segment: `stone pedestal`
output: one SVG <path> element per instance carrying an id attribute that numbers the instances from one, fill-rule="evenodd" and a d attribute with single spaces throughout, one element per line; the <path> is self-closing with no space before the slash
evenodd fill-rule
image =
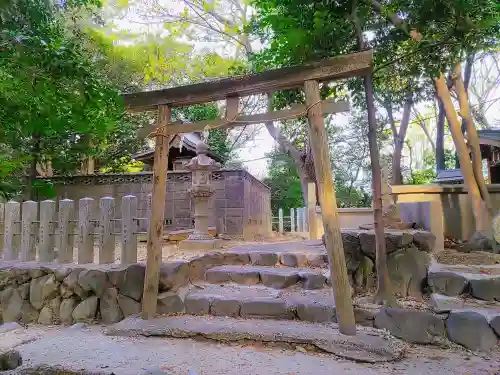
<path id="1" fill-rule="evenodd" d="M 218 247 L 218 242 L 209 232 L 208 228 L 209 208 L 209 204 L 214 193 L 211 183 L 211 179 L 212 171 L 220 168 L 220 165 L 207 155 L 208 148 L 205 143 L 201 142 L 196 147 L 197 156 L 191 159 L 189 163 L 184 168 L 192 172 L 192 186 L 188 191 L 194 203 L 194 211 L 195 227 L 193 231 L 186 240 L 179 242 L 179 248 L 185 250 L 212 250 Z"/>

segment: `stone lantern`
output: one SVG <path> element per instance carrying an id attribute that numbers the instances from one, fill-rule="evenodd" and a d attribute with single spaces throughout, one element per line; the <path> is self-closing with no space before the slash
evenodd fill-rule
<path id="1" fill-rule="evenodd" d="M 217 170 L 221 165 L 207 155 L 208 147 L 205 142 L 199 142 L 196 147 L 197 156 L 193 158 L 185 165 L 185 169 L 192 171 L 192 185 L 188 192 L 191 197 L 194 204 L 194 211 L 195 227 L 193 231 L 186 240 L 181 241 L 179 245 L 181 249 L 192 250 L 210 250 L 217 247 L 218 242 L 214 237 L 209 234 L 208 227 L 209 205 L 214 192 L 211 182 L 212 171 Z"/>

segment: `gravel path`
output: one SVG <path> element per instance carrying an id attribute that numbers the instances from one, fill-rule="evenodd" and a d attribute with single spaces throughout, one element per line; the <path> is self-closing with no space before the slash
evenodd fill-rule
<path id="1" fill-rule="evenodd" d="M 258 345 L 229 345 L 181 339 L 109 337 L 101 333 L 102 328 L 97 326 L 86 328 L 76 327 L 64 328 L 32 326 L 26 329 L 20 329 L 2 334 L 0 340 L 0 350 L 14 347 L 21 352 L 26 367 L 43 364 L 58 365 L 73 370 L 83 370 L 122 375 L 139 375 L 147 369 L 161 369 L 170 375 L 185 375 L 192 371 L 200 375 L 330 375 L 334 374 L 343 375 L 372 375 L 377 374 L 426 375 L 430 374 L 449 375 L 500 375 L 500 355 L 498 351 L 484 355 L 475 355 L 456 348 L 446 350 L 423 346 L 410 348 L 407 359 L 397 363 L 381 364 L 363 364 L 339 359 L 331 355 L 305 352 L 301 347 L 299 351 Z"/>

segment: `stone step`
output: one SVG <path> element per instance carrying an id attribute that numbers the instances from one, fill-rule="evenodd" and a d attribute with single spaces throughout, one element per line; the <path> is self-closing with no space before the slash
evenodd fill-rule
<path id="1" fill-rule="evenodd" d="M 329 284 L 329 270 L 300 268 L 260 266 L 218 266 L 208 269 L 205 273 L 205 280 L 211 283 L 223 283 L 232 282 L 244 285 L 251 285 L 262 284 L 268 287 L 278 289 L 284 289 L 299 284 L 305 289 L 321 289 L 325 287 Z"/>
<path id="2" fill-rule="evenodd" d="M 367 328 L 353 336 L 341 335 L 336 324 L 318 324 L 299 322 L 285 322 L 277 320 L 266 320 L 204 317 L 188 316 L 174 316 L 170 317 L 159 317 L 149 320 L 143 320 L 137 317 L 130 317 L 107 328 L 104 333 L 110 336 L 125 336 L 134 337 L 141 336 L 152 337 L 201 338 L 225 342 L 247 340 L 262 342 L 278 342 L 292 344 L 302 344 L 311 345 L 320 351 L 333 354 L 345 359 L 371 363 L 391 361 L 401 359 L 405 352 L 405 346 L 402 342 L 379 331 Z"/>
<path id="3" fill-rule="evenodd" d="M 492 301 L 500 301 L 500 265 L 448 265 L 435 263 L 430 266 L 428 272 L 428 283 L 432 292 L 441 294 L 451 297 L 469 293 L 473 297 L 481 300 Z"/>
<path id="4" fill-rule="evenodd" d="M 225 284 L 221 285 L 207 284 L 196 284 L 196 287 L 188 292 L 184 299 L 185 312 L 192 315 L 205 315 L 253 318 L 267 318 L 297 320 L 316 322 L 336 322 L 335 303 L 330 289 L 308 290 L 290 288 L 285 290 L 278 290 L 261 285 L 251 285 Z M 372 326 L 375 314 L 379 311 L 355 307 L 356 322 L 361 325 Z"/>

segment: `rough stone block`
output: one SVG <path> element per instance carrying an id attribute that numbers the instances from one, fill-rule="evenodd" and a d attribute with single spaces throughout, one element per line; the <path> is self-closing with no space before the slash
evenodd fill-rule
<path id="1" fill-rule="evenodd" d="M 118 294 L 117 298 L 118 304 L 125 318 L 127 316 L 139 314 L 141 311 L 141 304 L 133 299 L 126 296 L 124 296 L 120 294 Z"/>
<path id="2" fill-rule="evenodd" d="M 258 270 L 252 269 L 243 268 L 237 270 L 233 269 L 230 273 L 230 279 L 234 282 L 238 284 L 247 285 L 255 285 L 260 283 L 260 274 Z"/>
<path id="3" fill-rule="evenodd" d="M 497 335 L 499 338 L 500 336 L 500 315 L 497 315 L 491 320 L 490 325 L 494 331 Z"/>
<path id="4" fill-rule="evenodd" d="M 422 289 L 427 277 L 427 271 L 428 267 L 431 262 L 430 256 L 428 253 L 420 251 L 414 247 L 410 247 L 405 249 L 401 249 L 393 252 L 388 255 L 387 263 L 389 276 L 392 284 L 393 290 L 397 295 L 414 297 L 420 299 L 422 298 Z"/>
<path id="5" fill-rule="evenodd" d="M 239 316 L 240 312 L 240 301 L 236 299 L 215 298 L 212 302 L 210 312 L 212 315 L 221 316 Z"/>
<path id="6" fill-rule="evenodd" d="M 283 253 L 282 255 L 281 253 L 279 259 L 281 264 L 288 267 L 303 267 L 307 266 L 307 258 L 306 254 L 296 253 Z"/>
<path id="7" fill-rule="evenodd" d="M 430 232 L 424 231 L 417 231 L 413 233 L 413 241 L 416 246 L 420 250 L 428 252 L 432 252 L 434 249 L 436 241 L 436 239 L 435 235 Z"/>
<path id="8" fill-rule="evenodd" d="M 491 301 L 495 300 L 500 302 L 500 277 L 494 278 L 487 277 L 479 279 L 472 279 L 469 281 L 470 287 L 470 292 L 473 297 L 484 300 Z"/>
<path id="9" fill-rule="evenodd" d="M 428 275 L 428 283 L 434 293 L 442 294 L 448 296 L 457 296 L 465 292 L 468 284 L 468 281 L 466 277 L 458 273 L 447 271 L 440 271 L 434 272 L 430 271 Z"/>
<path id="10" fill-rule="evenodd" d="M 95 318 L 97 310 L 98 302 L 98 296 L 91 296 L 86 299 L 78 304 L 72 313 L 73 320 L 76 322 L 92 322 Z"/>
<path id="11" fill-rule="evenodd" d="M 184 301 L 185 305 L 186 313 L 194 315 L 204 315 L 209 314 L 210 310 L 211 299 L 209 296 L 193 294 L 188 294 Z"/>
<path id="12" fill-rule="evenodd" d="M 60 306 L 60 322 L 66 325 L 70 325 L 73 323 L 73 319 L 72 314 L 75 308 L 78 304 L 78 303 L 77 299 L 73 297 L 68 299 L 63 299 Z"/>
<path id="13" fill-rule="evenodd" d="M 304 289 L 310 290 L 317 289 L 321 289 L 325 286 L 327 278 L 322 274 L 312 272 L 308 271 L 302 271 L 300 272 L 299 273 L 299 277 L 303 284 Z"/>
<path id="14" fill-rule="evenodd" d="M 180 260 L 182 261 L 179 261 L 163 263 L 160 268 L 159 292 L 170 291 L 176 291 L 180 287 L 188 283 L 189 279 L 189 262 Z"/>
<path id="15" fill-rule="evenodd" d="M 4 371 L 13 370 L 22 365 L 23 361 L 22 360 L 21 354 L 16 350 L 10 350 L 0 353 L 0 371 Z"/>
<path id="16" fill-rule="evenodd" d="M 276 253 L 266 252 L 251 252 L 250 255 L 251 264 L 253 265 L 264 266 L 275 266 L 278 262 L 278 256 Z"/>
<path id="17" fill-rule="evenodd" d="M 243 300 L 241 303 L 241 310 L 240 314 L 244 317 L 251 317 L 258 316 L 262 317 L 283 318 L 289 318 L 293 317 L 293 313 L 287 310 L 286 302 L 284 300 L 272 298 L 260 297 L 255 297 L 255 298 Z"/>
<path id="18" fill-rule="evenodd" d="M 88 294 L 78 283 L 79 275 L 83 270 L 82 268 L 75 268 L 64 278 L 63 283 L 69 290 L 71 290 L 82 299 L 83 299 L 87 298 Z"/>
<path id="19" fill-rule="evenodd" d="M 417 311 L 395 308 L 386 308 L 376 314 L 374 324 L 375 328 L 387 329 L 391 334 L 408 342 L 413 343 L 427 344 L 441 341 L 444 337 L 445 327 L 443 319 L 431 313 L 422 311 Z"/>
<path id="20" fill-rule="evenodd" d="M 230 270 L 223 267 L 219 267 L 215 268 L 209 269 L 205 272 L 205 279 L 207 282 L 214 283 L 223 283 L 231 281 Z"/>
<path id="21" fill-rule="evenodd" d="M 311 254 L 307 254 L 307 261 L 309 266 L 314 267 L 326 267 L 328 264 L 328 258 L 326 254 L 322 253 L 309 253 Z"/>
<path id="22" fill-rule="evenodd" d="M 250 258 L 249 253 L 245 252 L 232 252 L 230 253 L 224 253 L 224 264 L 231 265 L 246 265 L 250 263 Z"/>
<path id="23" fill-rule="evenodd" d="M 316 301 L 309 301 L 306 300 L 297 302 L 296 307 L 297 315 L 300 319 L 304 321 L 317 322 L 336 322 L 336 314 L 335 307 L 331 305 L 320 303 Z"/>
<path id="24" fill-rule="evenodd" d="M 103 323 L 108 324 L 115 323 L 123 319 L 123 314 L 118 303 L 118 292 L 116 288 L 107 288 L 103 294 L 100 300 L 100 308 L 101 316 Z"/>
<path id="25" fill-rule="evenodd" d="M 142 296 L 144 283 L 145 273 L 145 266 L 141 264 L 133 264 L 128 266 L 122 274 L 118 281 L 116 285 L 120 294 L 124 295 L 133 299 L 139 302 Z"/>
<path id="26" fill-rule="evenodd" d="M 55 325 L 60 323 L 60 311 L 61 299 L 60 297 L 56 297 L 43 307 L 39 314 L 38 321 L 39 324 L 50 325 Z"/>
<path id="27" fill-rule="evenodd" d="M 399 249 L 404 248 L 412 244 L 413 240 L 413 236 L 411 232 L 403 231 L 386 231 L 385 234 L 386 252 L 390 253 Z M 372 230 L 367 230 L 365 231 L 359 231 L 359 236 L 361 247 L 361 249 L 364 254 L 372 259 L 375 259 L 376 249 L 375 232 Z"/>
<path id="28" fill-rule="evenodd" d="M 261 269 L 259 273 L 262 282 L 265 286 L 277 289 L 282 289 L 287 288 L 298 283 L 300 279 L 299 276 L 299 272 L 292 269 L 289 270 L 277 268 L 271 268 L 269 269 Z"/>
<path id="29" fill-rule="evenodd" d="M 452 310 L 460 309 L 464 307 L 464 302 L 461 298 L 445 296 L 437 293 L 433 293 L 430 297 L 429 304 L 433 307 L 434 311 L 440 313 L 444 312 L 448 312 Z"/>
<path id="30" fill-rule="evenodd" d="M 157 312 L 159 314 L 165 314 L 169 315 L 172 314 L 176 314 L 184 312 L 184 304 L 180 296 L 175 293 L 171 292 L 165 292 L 158 295 Z"/>
<path id="31" fill-rule="evenodd" d="M 106 289 L 107 288 L 108 280 L 106 273 L 100 270 L 84 270 L 79 274 L 78 281 L 79 285 L 87 292 L 91 291 L 92 292 L 99 297 L 101 297 Z"/>
<path id="32" fill-rule="evenodd" d="M 356 270 L 359 266 L 364 256 L 361 248 L 361 244 L 358 232 L 354 231 L 348 231 L 344 230 L 341 234 L 342 234 L 342 238 L 344 251 L 346 260 L 347 271 L 351 273 Z"/>
<path id="33" fill-rule="evenodd" d="M 497 337 L 488 323 L 487 319 L 480 313 L 472 311 L 452 311 L 449 316 L 446 322 L 446 329 L 449 340 L 464 346 L 471 350 L 487 351 L 494 347 L 497 342 Z"/>
<path id="34" fill-rule="evenodd" d="M 59 284 L 55 279 L 55 275 L 46 275 L 39 278 L 31 280 L 29 293 L 30 301 L 31 305 L 38 310 L 42 309 L 45 302 L 53 298 L 58 294 Z"/>

